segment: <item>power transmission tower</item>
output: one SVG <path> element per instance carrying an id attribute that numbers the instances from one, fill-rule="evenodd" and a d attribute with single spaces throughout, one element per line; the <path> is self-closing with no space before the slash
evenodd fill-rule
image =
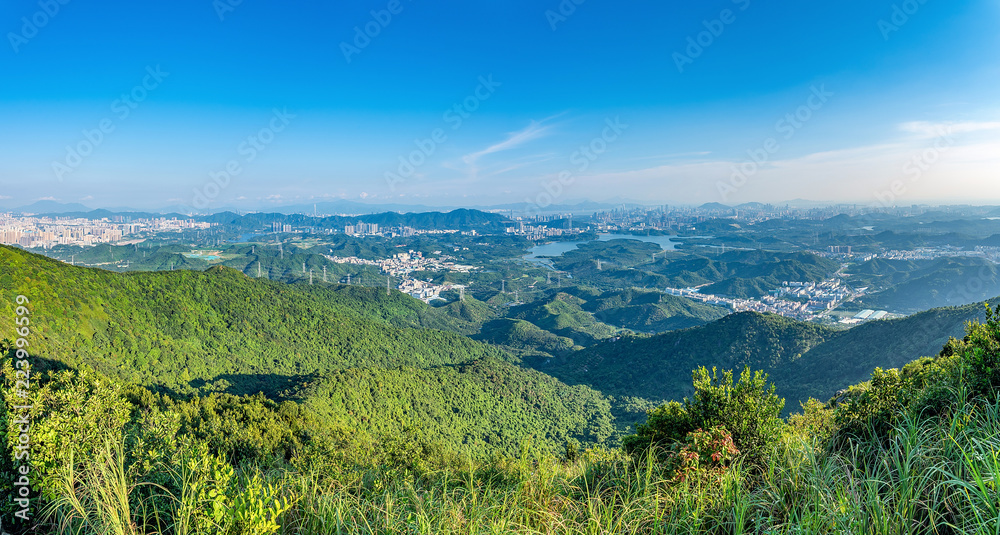
<path id="1" fill-rule="evenodd" d="M 505 293 L 505 280 L 502 280 L 502 286 L 501 293 Z"/>
<path id="2" fill-rule="evenodd" d="M 459 289 L 460 293 L 460 301 L 464 302 L 464 287 L 460 287 Z"/>
<path id="3" fill-rule="evenodd" d="M 391 294 L 390 289 L 390 278 L 391 277 L 387 276 L 387 282 L 386 286 L 387 290 L 387 296 Z"/>
<path id="4" fill-rule="evenodd" d="M 327 269 L 325 265 L 323 267 L 323 282 L 325 283 L 329 282 L 327 280 Z"/>
<path id="5" fill-rule="evenodd" d="M 261 276 L 261 265 L 259 261 L 258 263 L 258 271 L 257 275 L 259 279 Z"/>
<path id="6" fill-rule="evenodd" d="M 351 275 L 350 272 L 347 276 L 347 285 L 351 285 Z"/>
<path id="7" fill-rule="evenodd" d="M 309 271 L 309 284 L 312 285 L 313 283 L 313 271 L 311 268 Z"/>

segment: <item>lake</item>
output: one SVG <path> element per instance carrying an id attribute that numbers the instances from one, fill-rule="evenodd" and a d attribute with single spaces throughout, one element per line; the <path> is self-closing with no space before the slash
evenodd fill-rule
<path id="1" fill-rule="evenodd" d="M 529 249 L 529 253 L 522 257 L 526 260 L 537 263 L 546 265 L 550 264 L 549 260 L 542 257 L 555 257 L 560 256 L 569 251 L 575 250 L 578 245 L 591 242 L 589 241 L 569 241 L 567 242 L 554 242 L 537 245 Z M 597 241 L 608 241 L 616 239 L 628 239 L 659 244 L 662 250 L 675 250 L 677 242 L 671 240 L 677 236 L 635 236 L 628 234 L 600 234 Z"/>

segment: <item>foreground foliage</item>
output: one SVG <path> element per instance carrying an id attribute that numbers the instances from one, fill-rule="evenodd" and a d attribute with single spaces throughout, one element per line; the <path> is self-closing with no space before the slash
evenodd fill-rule
<path id="1" fill-rule="evenodd" d="M 625 451 L 596 448 L 579 453 L 568 444 L 562 460 L 524 442 L 519 455 L 478 462 L 404 433 L 374 437 L 355 429 L 326 427 L 291 402 L 279 405 L 259 398 L 173 400 L 138 387 L 119 386 L 91 372 L 59 372 L 32 394 L 37 442 L 32 451 L 44 508 L 41 525 L 50 532 L 95 534 L 390 533 L 875 533 L 996 533 L 1000 524 L 1000 366 L 1000 309 L 988 311 L 986 323 L 970 325 L 965 339 L 951 341 L 937 358 L 915 362 L 902 371 L 877 371 L 870 382 L 859 385 L 829 405 L 812 401 L 786 423 L 776 419 L 782 404 L 762 374 L 695 371 L 695 397 L 656 410 Z M 12 432 L 3 462 L 9 469 Z"/>

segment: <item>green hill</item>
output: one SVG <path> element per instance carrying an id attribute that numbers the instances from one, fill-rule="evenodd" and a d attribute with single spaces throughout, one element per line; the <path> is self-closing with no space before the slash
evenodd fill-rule
<path id="1" fill-rule="evenodd" d="M 907 313 L 911 313 L 936 307 L 961 305 L 976 302 L 981 302 L 1000 293 L 1000 271 L 994 263 L 984 259 L 975 258 L 971 259 L 943 259 L 934 263 L 928 267 L 907 273 L 907 277 L 886 290 L 866 296 L 858 302 L 866 307 Z"/>
<path id="2" fill-rule="evenodd" d="M 630 289 L 606 292 L 588 301 L 582 308 L 593 313 L 595 317 L 604 323 L 641 332 L 653 333 L 686 328 L 701 325 L 720 318 L 728 314 L 727 310 L 687 299 L 668 295 L 658 292 Z"/>
<path id="3" fill-rule="evenodd" d="M 840 389 L 865 380 L 876 367 L 897 367 L 920 357 L 936 354 L 951 336 L 961 336 L 966 322 L 983 317 L 981 304 L 935 309 L 902 319 L 870 322 L 848 330 L 839 331 L 778 316 L 747 312 L 731 315 L 703 326 L 651 336 L 628 336 L 607 340 L 578 352 L 534 364 L 547 373 L 571 384 L 584 384 L 613 396 L 633 396 L 654 400 L 678 400 L 691 394 L 690 371 L 700 366 L 739 370 L 746 366 L 766 371 L 778 388 L 778 394 L 787 399 L 786 409 L 791 410 L 810 397 L 827 400 Z"/>
<path id="4" fill-rule="evenodd" d="M 434 432 L 425 434 L 474 458 L 482 457 L 484 452 L 516 453 L 526 439 L 531 438 L 537 443 L 559 445 L 572 438 L 587 444 L 605 443 L 616 432 L 609 401 L 587 387 L 570 387 L 544 374 L 485 359 L 465 364 L 424 369 L 404 368 L 385 370 L 357 368 L 333 372 L 304 385 L 298 394 L 316 415 L 349 428 L 363 428 L 367 433 L 390 435 L 398 430 L 399 422 Z"/>
<path id="5" fill-rule="evenodd" d="M 481 332 L 473 336 L 474 339 L 518 349 L 540 351 L 550 354 L 558 354 L 578 348 L 572 339 L 560 336 L 544 330 L 529 322 L 521 320 L 502 318 L 489 322 L 483 326 Z"/>
<path id="6" fill-rule="evenodd" d="M 656 400 L 680 399 L 691 394 L 690 371 L 700 366 L 716 366 L 727 369 L 741 369 L 745 366 L 768 370 L 791 362 L 834 333 L 829 329 L 776 316 L 748 312 L 731 315 L 707 325 L 653 336 L 625 336 L 609 340 L 575 353 L 554 359 L 540 367 L 545 372 L 571 384 L 587 384 L 607 394 L 618 396 L 632 396 Z"/>
<path id="7" fill-rule="evenodd" d="M 559 336 L 572 339 L 577 345 L 586 346 L 592 344 L 596 341 L 611 336 L 617 329 L 599 321 L 582 307 L 587 301 L 565 292 L 558 292 L 526 304 L 512 307 L 507 314 L 508 318 L 528 321 L 540 328 Z"/>
<path id="8" fill-rule="evenodd" d="M 483 311 L 475 303 L 442 311 L 398 293 L 360 287 L 292 285 L 250 278 L 223 266 L 202 272 L 190 271 L 117 273 L 70 266 L 48 258 L 0 246 L 0 284 L 13 295 L 22 294 L 31 299 L 32 355 L 53 367 L 90 368 L 116 380 L 143 385 L 175 396 L 221 392 L 243 395 L 259 392 L 276 399 L 295 395 L 310 407 L 325 407 L 328 419 L 361 425 L 361 414 L 335 413 L 347 408 L 335 399 L 370 399 L 362 405 L 373 411 L 365 417 L 387 428 L 418 424 L 430 436 L 447 437 L 449 447 L 474 442 L 486 445 L 476 454 L 513 453 L 525 427 L 506 427 L 502 437 L 494 434 L 500 404 L 487 411 L 469 403 L 494 397 L 523 399 L 521 403 L 502 402 L 507 416 L 551 431 L 538 441 L 554 449 L 564 437 L 556 428 L 582 441 L 610 436 L 605 425 L 612 421 L 607 400 L 589 388 L 571 387 L 514 363 L 515 358 L 505 350 L 453 333 L 436 330 L 400 327 L 399 323 L 418 325 L 434 312 L 475 315 Z M 408 390 L 413 374 L 440 386 L 424 393 L 437 399 L 433 414 L 427 403 L 417 403 L 403 414 L 382 403 Z M 14 304 L 5 300 L 0 307 L 0 331 L 13 332 Z M 301 390 L 302 384 L 314 384 L 321 377 L 338 388 Z M 353 376 L 380 388 L 369 388 L 333 379 Z M 540 397 L 529 404 L 525 391 L 537 393 Z M 593 422 L 597 431 L 579 422 Z M 443 410 L 449 419 L 436 417 Z M 318 392 L 331 399 L 317 399 Z"/>

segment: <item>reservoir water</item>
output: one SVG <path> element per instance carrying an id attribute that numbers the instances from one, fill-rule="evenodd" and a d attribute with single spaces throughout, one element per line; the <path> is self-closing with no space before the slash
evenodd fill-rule
<path id="1" fill-rule="evenodd" d="M 554 242 L 537 245 L 529 249 L 529 253 L 523 257 L 527 261 L 548 265 L 549 259 L 543 257 L 557 257 L 569 251 L 575 250 L 580 244 L 588 243 L 591 241 L 568 241 L 564 242 Z M 672 240 L 677 236 L 635 236 L 628 234 L 600 234 L 597 241 L 608 241 L 618 239 L 628 239 L 659 244 L 662 250 L 675 250 L 677 242 Z"/>

